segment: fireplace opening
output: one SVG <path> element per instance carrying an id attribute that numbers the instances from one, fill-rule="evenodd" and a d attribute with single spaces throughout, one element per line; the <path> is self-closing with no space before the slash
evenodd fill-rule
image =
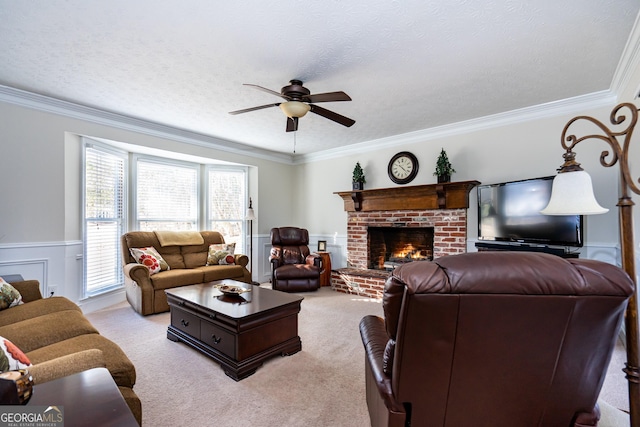
<path id="1" fill-rule="evenodd" d="M 389 271 L 402 264 L 409 262 L 421 260 L 433 260 L 434 227 L 368 227 L 367 233 L 368 239 L 368 268 L 372 269 Z"/>

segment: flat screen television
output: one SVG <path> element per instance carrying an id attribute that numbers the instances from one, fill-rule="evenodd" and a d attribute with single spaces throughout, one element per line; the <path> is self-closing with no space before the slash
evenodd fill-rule
<path id="1" fill-rule="evenodd" d="M 583 247 L 583 217 L 579 215 L 557 216 L 544 215 L 539 212 L 547 205 L 550 198 L 553 176 L 547 177 L 477 186 L 478 202 L 478 239 L 484 241 L 491 241 L 514 242 L 545 245 Z"/>

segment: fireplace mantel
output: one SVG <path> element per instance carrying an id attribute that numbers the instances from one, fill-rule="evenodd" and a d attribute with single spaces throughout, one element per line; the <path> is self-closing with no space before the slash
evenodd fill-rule
<path id="1" fill-rule="evenodd" d="M 462 181 L 437 184 L 403 187 L 399 187 L 365 190 L 357 190 L 341 192 L 333 192 L 343 198 L 345 211 L 350 212 L 359 211 L 363 212 L 420 209 L 465 209 L 469 207 L 469 193 L 471 189 L 478 185 L 480 181 Z"/>

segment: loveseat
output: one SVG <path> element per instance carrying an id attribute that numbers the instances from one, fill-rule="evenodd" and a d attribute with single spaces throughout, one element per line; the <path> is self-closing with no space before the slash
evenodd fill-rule
<path id="1" fill-rule="evenodd" d="M 133 390 L 136 379 L 135 366 L 118 345 L 101 335 L 90 323 L 76 304 L 64 297 L 43 298 L 37 279 L 9 282 L 19 293 L 23 303 L 0 310 L 0 336 L 9 341 L 25 354 L 32 366 L 27 368 L 32 377 L 37 390 L 37 384 L 46 382 L 91 368 L 104 367 L 108 369 L 126 402 L 140 425 L 142 414 L 140 400 Z"/>
<path id="2" fill-rule="evenodd" d="M 405 264 L 395 269 L 386 281 L 383 298 L 384 319 L 377 316 L 365 316 L 359 325 L 365 352 L 366 399 L 372 427 L 431 426 L 491 426 L 584 427 L 598 425 L 599 413 L 597 401 L 620 329 L 628 299 L 634 292 L 634 283 L 622 269 L 607 263 L 584 259 L 564 259 L 550 254 L 525 252 L 476 252 Z"/>
<path id="3" fill-rule="evenodd" d="M 225 279 L 231 279 L 251 284 L 251 273 L 246 269 L 249 259 L 246 255 L 233 253 L 227 264 L 208 265 L 210 245 L 225 245 L 224 237 L 217 231 L 185 232 L 158 232 L 133 231 L 124 234 L 121 239 L 126 296 L 129 303 L 139 314 L 146 315 L 169 311 L 165 289 Z M 152 274 L 147 266 L 138 263 L 131 253 L 131 249 L 148 248 L 153 247 L 166 263 L 167 267 L 163 268 L 158 272 Z"/>

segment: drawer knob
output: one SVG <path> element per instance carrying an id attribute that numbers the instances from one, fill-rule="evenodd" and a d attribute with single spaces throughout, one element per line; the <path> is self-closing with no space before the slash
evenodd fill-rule
<path id="1" fill-rule="evenodd" d="M 189 321 L 185 321 L 184 319 L 181 319 L 181 323 L 184 327 L 188 327 L 189 323 Z"/>
<path id="2" fill-rule="evenodd" d="M 185 302 L 183 301 L 179 301 L 178 304 L 180 306 L 184 306 L 185 304 Z"/>
<path id="3" fill-rule="evenodd" d="M 219 337 L 218 337 L 214 334 L 212 335 L 212 339 L 214 343 L 214 344 L 218 344 L 221 340 L 223 338 Z"/>

